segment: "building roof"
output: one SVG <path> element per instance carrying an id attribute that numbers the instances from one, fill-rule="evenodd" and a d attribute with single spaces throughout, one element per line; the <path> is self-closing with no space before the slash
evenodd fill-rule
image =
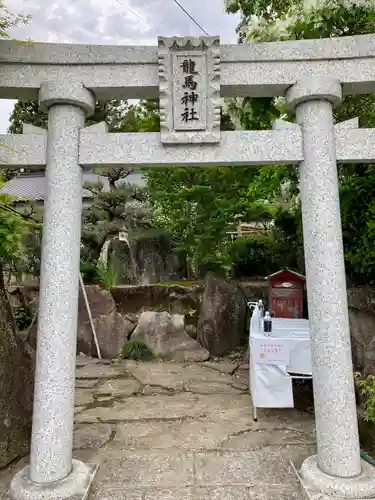
<path id="1" fill-rule="evenodd" d="M 267 280 L 272 278 L 285 272 L 290 273 L 294 275 L 302 280 L 306 280 L 306 277 L 301 274 L 286 267 L 264 278 Z"/>
<path id="2" fill-rule="evenodd" d="M 14 197 L 23 199 L 23 201 L 43 201 L 45 192 L 45 177 L 44 172 L 35 172 L 33 173 L 22 173 L 4 184 L 0 190 L 0 194 L 6 194 Z M 91 172 L 83 172 L 83 183 L 95 183 L 102 182 L 104 191 L 109 191 L 109 183 L 107 177 L 98 175 Z M 127 177 L 121 180 L 117 183 L 132 184 L 139 186 L 144 186 L 146 181 L 144 175 L 137 173 L 132 173 Z M 89 191 L 83 188 L 83 198 L 90 198 L 94 195 Z"/>

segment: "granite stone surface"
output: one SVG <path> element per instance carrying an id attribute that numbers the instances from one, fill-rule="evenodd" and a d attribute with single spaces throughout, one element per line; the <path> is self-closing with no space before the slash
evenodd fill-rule
<path id="1" fill-rule="evenodd" d="M 335 150 L 335 135 L 331 103 L 337 105 L 341 97 L 341 88 L 338 81 L 320 79 L 314 82 L 302 80 L 287 92 L 286 99 L 289 108 L 296 108 L 297 122 L 301 127 L 303 138 L 304 160 L 300 166 L 300 185 L 309 315 L 311 334 L 311 342 L 318 455 L 318 464 L 322 471 L 331 476 L 355 478 L 361 471 L 358 429 L 352 367 L 350 337 L 341 223 L 338 179 Z"/>
<path id="2" fill-rule="evenodd" d="M 304 461 L 300 471 L 302 484 L 306 489 L 307 496 L 313 500 L 321 499 L 325 500 L 329 498 L 353 500 L 358 499 L 370 499 L 375 498 L 375 481 L 374 466 L 364 461 L 361 462 L 361 473 L 355 479 L 351 478 L 343 477 L 330 476 L 324 473 L 318 465 L 317 456 L 311 456 Z"/>
<path id="3" fill-rule="evenodd" d="M 78 299 L 78 281 L 80 250 L 82 195 L 82 169 L 78 163 L 79 131 L 84 125 L 85 114 L 93 111 L 94 101 L 91 93 L 83 88 L 82 84 L 64 80 L 59 83 L 47 83 L 42 86 L 39 102 L 49 108 L 48 113 L 46 190 L 47 194 L 45 201 L 41 267 L 41 274 L 34 398 L 33 420 L 29 474 L 30 480 L 39 483 L 49 483 L 61 481 L 70 473 L 72 466 L 72 449 L 74 409 L 74 392 Z"/>
<path id="4" fill-rule="evenodd" d="M 1 77 L 0 98 L 19 98 L 36 100 L 41 82 L 65 78 L 83 82 L 85 86 L 93 91 L 98 99 L 157 98 L 159 90 L 158 65 L 158 47 L 125 47 L 54 44 L 13 45 L 8 41 L 1 41 L 1 54 L 0 71 Z M 288 88 L 295 83 L 297 77 L 325 76 L 328 74 L 342 82 L 344 94 L 375 92 L 373 69 L 374 35 L 358 36 L 333 39 L 310 40 L 264 43 L 257 42 L 220 47 L 221 71 L 221 97 L 251 96 L 256 97 L 283 95 Z"/>
<path id="5" fill-rule="evenodd" d="M 66 105 L 70 104 L 85 111 L 86 116 L 90 116 L 95 111 L 95 98 L 91 91 L 84 87 L 84 86 L 80 81 L 76 81 L 65 78 L 57 80 L 42 82 L 39 93 L 39 105 L 42 110 L 47 112 L 52 106 L 60 104 Z M 50 125 L 49 129 L 52 128 Z"/>
<path id="6" fill-rule="evenodd" d="M 287 125 L 279 119 L 274 127 L 277 132 L 274 136 L 271 131 L 231 132 L 221 132 L 221 146 L 206 144 L 203 152 L 198 144 L 188 144 L 176 146 L 168 145 L 168 152 L 160 143 L 160 135 L 155 133 L 141 134 L 106 134 L 106 129 L 100 124 L 83 129 L 80 136 L 80 164 L 86 168 L 100 167 L 108 163 L 114 167 L 130 165 L 135 168 L 141 166 L 173 166 L 179 163 L 184 166 L 225 165 L 274 164 L 296 164 L 303 160 L 301 131 L 293 124 Z M 5 146 L 0 161 L 0 168 L 40 168 L 46 165 L 46 137 L 39 132 L 25 135 L 0 135 L 0 142 Z M 339 163 L 373 163 L 375 159 L 375 129 L 356 129 L 353 123 L 349 124 L 336 124 L 335 131 L 336 155 Z"/>
<path id="7" fill-rule="evenodd" d="M 29 465 L 19 471 L 15 476 L 8 491 L 4 496 L 4 500 L 86 500 L 88 496 L 90 487 L 97 470 L 97 465 L 87 465 L 77 460 L 73 460 L 71 473 L 60 481 L 48 484 L 36 483 L 30 480 Z"/>
<path id="8" fill-rule="evenodd" d="M 229 164 L 238 166 L 256 164 L 287 164 L 300 162 L 303 158 L 301 133 L 299 129 L 272 131 L 228 132 L 222 133 L 220 144 L 203 145 L 197 143 L 192 139 L 192 144 L 162 145 L 160 133 L 145 133 L 129 134 L 121 133 L 101 134 L 93 133 L 86 129 L 81 132 L 80 147 L 80 165 L 87 166 L 108 165 L 112 167 L 126 165 L 130 167 L 155 166 L 174 166 L 178 164 L 182 166 L 221 166 Z"/>
<path id="9" fill-rule="evenodd" d="M 161 121 L 160 126 L 162 143 L 169 144 L 179 144 L 195 142 L 202 143 L 220 143 L 220 125 L 221 117 L 220 94 L 220 37 L 158 37 L 158 61 L 160 112 Z"/>

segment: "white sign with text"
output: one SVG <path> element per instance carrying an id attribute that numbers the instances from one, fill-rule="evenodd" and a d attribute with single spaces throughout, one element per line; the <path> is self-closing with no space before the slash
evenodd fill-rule
<path id="1" fill-rule="evenodd" d="M 251 346 L 253 351 L 252 356 L 253 361 L 258 364 L 269 364 L 288 365 L 290 362 L 290 347 L 288 342 L 283 342 L 283 340 L 266 338 L 264 339 L 254 339 Z"/>

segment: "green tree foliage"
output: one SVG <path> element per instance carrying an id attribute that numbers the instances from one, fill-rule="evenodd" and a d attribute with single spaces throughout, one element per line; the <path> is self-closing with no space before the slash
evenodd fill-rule
<path id="1" fill-rule="evenodd" d="M 88 126 L 102 122 L 107 122 L 109 132 L 149 132 L 156 131 L 160 128 L 159 121 L 158 105 L 157 101 L 147 100 L 143 100 L 136 104 L 130 104 L 126 101 L 111 100 L 109 101 L 100 101 L 96 103 L 94 114 L 86 119 L 86 126 Z M 14 134 L 22 134 L 22 124 L 24 123 L 47 129 L 48 117 L 47 113 L 43 112 L 36 101 L 28 101 L 20 100 L 16 103 L 10 118 L 10 125 L 7 132 Z"/>
<path id="2" fill-rule="evenodd" d="M 296 40 L 345 36 L 375 33 L 375 3 L 371 0 L 316 0 L 292 2 L 288 0 L 227 0 L 227 9 L 229 13 L 241 12 L 241 21 L 237 30 L 240 42 L 255 40 L 267 41 L 282 40 Z M 338 165 L 339 172 L 344 245 L 347 275 L 354 284 L 375 282 L 375 252 L 373 246 L 375 219 L 374 204 L 373 200 L 375 192 L 373 165 Z M 361 127 L 374 127 L 375 95 L 366 95 L 346 96 L 341 105 L 335 112 L 335 120 L 339 122 L 358 116 Z M 259 102 L 255 99 L 243 99 L 228 103 L 228 108 L 237 115 L 240 122 L 246 129 L 254 123 L 253 117 L 258 115 Z M 283 101 L 275 99 L 262 100 L 263 116 L 273 116 L 275 108 L 283 112 Z M 302 243 L 300 230 L 295 235 L 291 234 L 289 242 L 296 250 Z M 292 185 L 296 186 L 293 170 L 283 168 L 286 180 L 289 173 L 293 173 Z M 267 197 L 270 201 L 273 195 L 269 193 Z"/>
<path id="3" fill-rule="evenodd" d="M 255 273 L 260 275 L 273 271 L 282 265 L 303 266 L 303 259 L 299 258 L 301 250 L 296 251 L 291 256 L 285 244 L 286 236 L 281 228 L 281 223 L 286 216 L 295 218 L 295 224 L 300 223 L 299 207 L 285 202 L 281 196 L 280 186 L 285 181 L 289 182 L 290 197 L 295 196 L 297 181 L 296 170 L 292 167 L 276 167 L 252 167 L 163 168 L 148 171 L 148 186 L 150 198 L 155 206 L 155 216 L 158 222 L 179 237 L 180 248 L 188 257 L 195 272 L 202 274 L 209 270 L 226 273 L 243 274 Z M 272 120 L 283 113 L 282 103 L 275 102 L 270 109 L 268 100 L 259 99 L 254 101 L 254 105 L 244 110 L 234 102 L 227 102 L 221 117 L 221 130 L 233 130 L 233 123 L 229 114 L 248 129 L 268 129 Z M 239 222 L 261 221 L 269 230 L 269 235 L 253 238 L 241 238 L 234 244 L 229 232 Z M 255 265 L 246 255 L 259 255 L 267 247 L 267 255 L 274 257 L 266 261 L 261 257 L 262 265 Z M 286 207 L 284 216 L 280 207 Z M 252 254 L 253 246 L 256 251 Z"/>
<path id="4" fill-rule="evenodd" d="M 30 16 L 20 14 L 16 14 L 8 10 L 3 1 L 0 0 L 0 38 L 9 38 L 9 31 L 11 28 L 19 26 L 21 24 L 27 24 L 30 18 Z"/>
<path id="5" fill-rule="evenodd" d="M 10 198 L 4 195 L 0 195 L 0 259 L 3 265 L 6 264 L 13 264 L 21 259 L 23 255 L 23 236 L 26 229 L 23 218 L 12 209 L 10 202 Z"/>
<path id="6" fill-rule="evenodd" d="M 231 237 L 228 233 L 238 221 L 262 220 L 266 223 L 271 220 L 270 211 L 259 198 L 259 193 L 251 191 L 249 187 L 259 180 L 258 170 L 252 167 L 186 168 L 175 167 L 171 168 L 149 169 L 147 174 L 149 197 L 155 208 L 155 221 L 177 236 L 180 243 L 179 249 L 187 256 L 195 272 L 201 274 L 208 270 L 227 273 L 231 272 L 234 266 Z M 227 112 L 221 111 L 221 130 L 234 130 L 234 125 Z M 266 173 L 260 181 L 266 180 Z"/>
<path id="7" fill-rule="evenodd" d="M 38 254 L 39 248 L 39 243 L 35 246 L 35 242 L 40 235 L 41 228 L 41 224 L 28 214 L 21 213 L 13 208 L 12 198 L 6 195 L 0 194 L 0 266 L 19 278 L 24 274 L 35 274 L 35 268 L 39 269 L 39 262 L 40 258 Z M 0 188 L 2 183 L 0 179 Z"/>
<path id="8" fill-rule="evenodd" d="M 24 256 L 24 237 L 27 232 L 28 225 L 23 216 L 13 209 L 11 205 L 11 198 L 5 195 L 0 195 L 0 273 L 5 265 L 9 267 L 20 263 Z M 9 11 L 2 0 L 0 0 L 0 38 L 9 38 L 9 29 L 28 22 L 30 16 L 26 16 L 19 14 L 15 14 Z M 6 177 L 3 172 L 0 172 L 0 186 L 2 186 Z"/>
<path id="9" fill-rule="evenodd" d="M 114 100 L 102 101 L 96 103 L 94 114 L 86 119 L 86 126 L 102 122 L 106 122 L 110 132 L 123 131 L 132 123 L 133 117 L 137 114 L 133 111 L 138 106 L 130 105 L 126 102 Z M 34 101 L 28 101 L 20 100 L 16 103 L 10 118 L 10 125 L 7 132 L 14 134 L 22 134 L 22 124 L 24 123 L 47 129 L 48 118 L 48 114 L 39 108 L 38 102 Z"/>
<path id="10" fill-rule="evenodd" d="M 181 243 L 180 250 L 187 254 L 195 270 L 204 267 L 229 270 L 231 266 L 229 255 L 229 245 L 231 240 L 227 233 L 236 217 L 248 218 L 255 209 L 248 204 L 248 177 L 252 175 L 252 169 L 244 167 L 242 171 L 232 167 L 210 168 L 175 168 L 151 169 L 148 173 L 148 186 L 152 201 L 156 208 L 155 216 L 157 221 L 173 233 L 179 236 Z"/>

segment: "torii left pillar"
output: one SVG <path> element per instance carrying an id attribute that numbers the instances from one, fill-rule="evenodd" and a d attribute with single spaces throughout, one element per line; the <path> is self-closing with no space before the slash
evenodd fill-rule
<path id="1" fill-rule="evenodd" d="M 97 467 L 72 459 L 74 414 L 75 368 L 76 350 L 82 203 L 82 170 L 79 164 L 79 131 L 84 127 L 85 117 L 91 115 L 95 108 L 95 99 L 92 93 L 79 82 L 59 80 L 55 82 L 45 82 L 40 87 L 39 102 L 42 109 L 48 110 L 48 122 L 46 162 L 46 193 L 44 213 L 38 330 L 30 465 L 21 470 L 12 480 L 8 496 L 14 500 L 61 500 L 86 498 Z"/>

